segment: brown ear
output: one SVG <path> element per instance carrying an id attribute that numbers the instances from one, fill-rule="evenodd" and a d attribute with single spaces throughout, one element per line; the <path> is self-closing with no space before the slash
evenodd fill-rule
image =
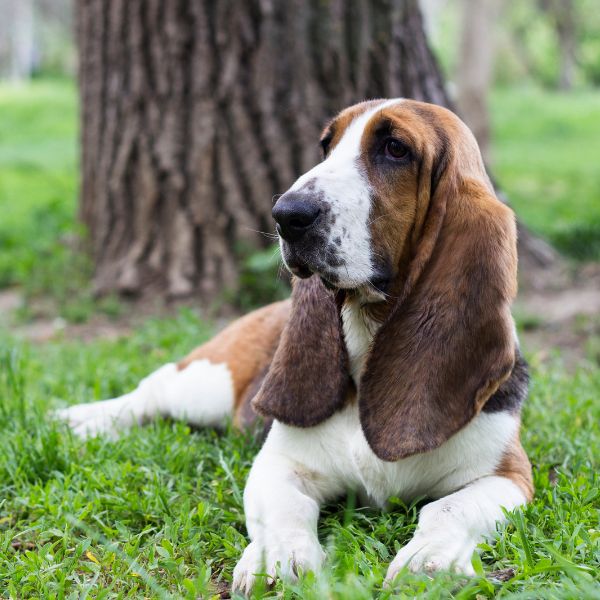
<path id="1" fill-rule="evenodd" d="M 253 408 L 261 415 L 274 418 L 286 424 L 301 427 L 308 427 L 320 424 L 343 406 L 349 380 L 346 351 L 341 330 L 339 311 L 334 293 L 328 290 L 316 275 L 304 280 L 295 280 L 293 284 L 291 313 L 267 375 L 259 391 L 252 402 Z"/>
<path id="2" fill-rule="evenodd" d="M 516 289 L 516 236 L 513 212 L 495 198 L 485 182 L 471 179 L 465 182 L 446 174 L 431 202 L 421 238 L 411 265 L 404 294 L 376 335 L 359 388 L 360 419 L 366 438 L 376 455 L 382 459 L 392 461 L 437 448 L 472 419 L 511 372 L 515 358 L 515 353 L 510 304 Z"/>

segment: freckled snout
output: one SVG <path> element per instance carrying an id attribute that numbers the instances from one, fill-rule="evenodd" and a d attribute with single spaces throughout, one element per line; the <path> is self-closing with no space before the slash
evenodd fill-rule
<path id="1" fill-rule="evenodd" d="M 272 215 L 276 223 L 276 228 L 280 236 L 287 242 L 293 242 L 297 241 L 305 235 L 312 227 L 315 223 L 321 211 L 319 203 L 309 194 L 302 192 L 289 191 L 280 197 L 273 208 Z"/>

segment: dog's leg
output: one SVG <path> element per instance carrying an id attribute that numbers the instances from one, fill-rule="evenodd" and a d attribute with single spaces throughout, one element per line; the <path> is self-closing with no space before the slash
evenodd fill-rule
<path id="1" fill-rule="evenodd" d="M 503 476 L 488 476 L 475 481 L 462 489 L 427 505 L 421 510 L 417 528 L 411 540 L 398 553 L 390 565 L 386 577 L 389 584 L 404 567 L 414 572 L 420 571 L 431 572 L 442 570 L 451 570 L 469 575 L 474 575 L 471 559 L 473 552 L 485 536 L 494 533 L 497 523 L 505 520 L 503 509 L 511 510 L 526 503 L 528 494 L 517 482 Z"/>
<path id="2" fill-rule="evenodd" d="M 119 431 L 159 416 L 185 420 L 196 426 L 220 426 L 240 408 L 246 395 L 270 363 L 289 312 L 289 302 L 283 301 L 266 306 L 235 321 L 211 340 L 194 350 L 178 364 L 168 363 L 144 379 L 134 391 L 114 399 L 77 405 L 56 411 L 55 416 L 67 422 L 75 433 L 83 437 L 101 434 L 116 435 Z"/>
<path id="3" fill-rule="evenodd" d="M 120 431 L 137 424 L 142 424 L 157 416 L 186 420 L 193 425 L 217 426 L 224 423 L 225 419 L 232 414 L 234 403 L 234 390 L 232 376 L 226 364 L 214 364 L 205 359 L 194 361 L 181 370 L 173 363 L 165 365 L 141 381 L 135 390 L 117 398 L 103 401 L 77 405 L 56 411 L 56 416 L 67 422 L 76 434 L 83 437 L 105 434 L 115 436 Z"/>
<path id="4" fill-rule="evenodd" d="M 317 523 L 321 500 L 317 488 L 311 484 L 301 465 L 296 461 L 283 454 L 269 451 L 268 441 L 256 458 L 251 470 L 244 493 L 244 504 L 247 528 L 251 542 L 246 548 L 233 573 L 233 591 L 249 594 L 255 584 L 257 575 L 266 574 L 268 584 L 275 578 L 277 569 L 283 578 L 295 580 L 301 570 L 319 570 L 325 556 L 317 537 Z"/>

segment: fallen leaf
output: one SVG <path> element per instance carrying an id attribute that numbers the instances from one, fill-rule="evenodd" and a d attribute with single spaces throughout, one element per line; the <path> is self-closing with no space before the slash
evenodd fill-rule
<path id="1" fill-rule="evenodd" d="M 91 561 L 99 565 L 100 565 L 100 563 L 98 559 L 96 558 L 92 552 L 88 550 L 88 551 L 85 552 L 86 557 Z"/>

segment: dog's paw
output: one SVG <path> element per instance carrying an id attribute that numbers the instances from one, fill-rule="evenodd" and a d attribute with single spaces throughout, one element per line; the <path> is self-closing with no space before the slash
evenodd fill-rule
<path id="1" fill-rule="evenodd" d="M 53 418 L 64 422 L 72 429 L 73 433 L 82 438 L 86 438 L 101 435 L 116 438 L 122 429 L 132 425 L 134 420 L 132 413 L 122 399 L 114 399 L 102 401 L 76 405 L 54 411 Z"/>
<path id="2" fill-rule="evenodd" d="M 475 575 L 471 560 L 476 544 L 468 535 L 456 533 L 450 536 L 449 532 L 445 534 L 438 531 L 425 534 L 415 534 L 411 541 L 400 550 L 390 565 L 385 580 L 389 585 L 405 566 L 410 572 L 418 572 L 433 573 L 439 571 L 451 571 L 469 576 Z"/>
<path id="3" fill-rule="evenodd" d="M 247 546 L 234 570 L 232 587 L 233 591 L 249 595 L 259 577 L 266 577 L 266 585 L 271 585 L 277 575 L 289 581 L 296 581 L 300 572 L 317 571 L 322 567 L 325 556 L 321 546 L 314 536 L 295 533 L 288 536 L 278 536 L 277 542 L 263 545 L 255 541 Z"/>

